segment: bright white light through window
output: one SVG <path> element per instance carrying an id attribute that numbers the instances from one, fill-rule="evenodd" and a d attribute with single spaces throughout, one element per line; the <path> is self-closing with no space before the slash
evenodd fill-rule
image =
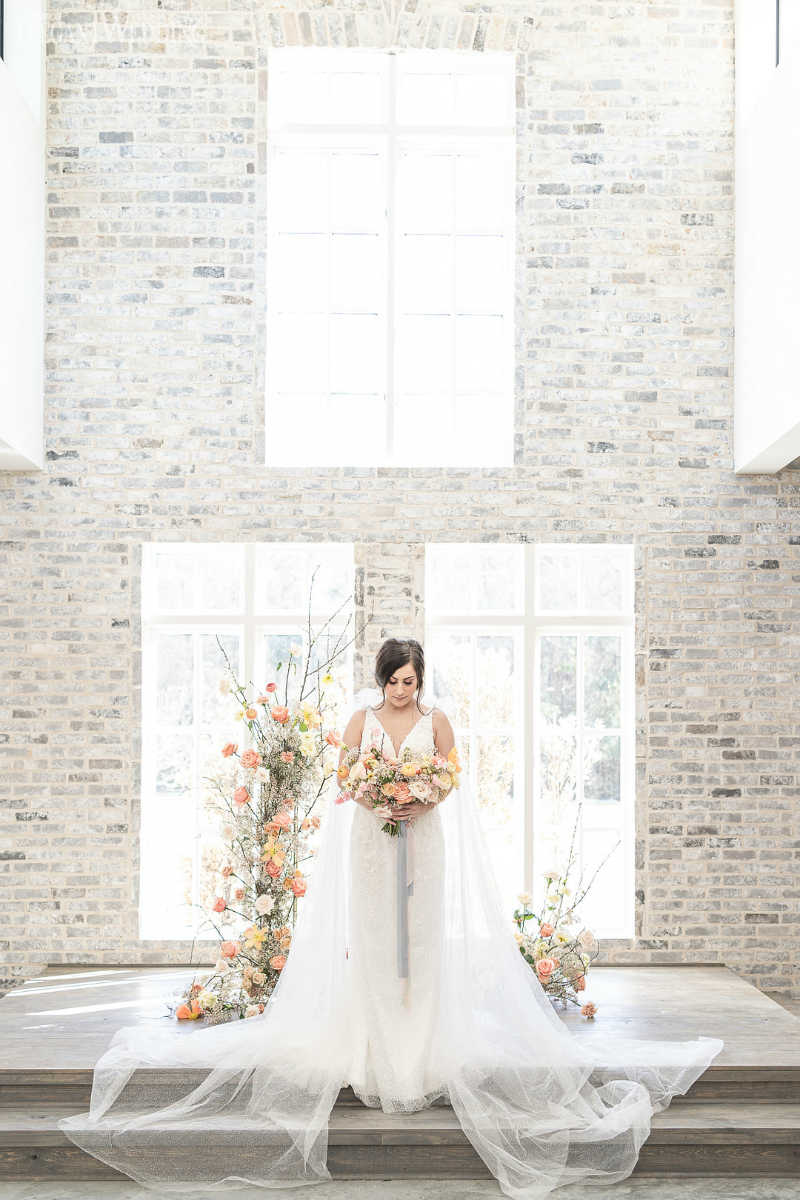
<path id="1" fill-rule="evenodd" d="M 500 466 L 513 464 L 515 107 L 513 54 L 440 51 L 385 52 L 359 49 L 281 48 L 269 52 L 268 95 L 266 465 L 423 465 Z"/>
<path id="2" fill-rule="evenodd" d="M 437 543 L 426 546 L 426 657 L 432 676 L 434 693 L 449 713 L 479 809 L 487 847 L 510 919 L 519 891 L 530 890 L 538 906 L 542 896 L 542 871 L 564 865 L 579 801 L 583 801 L 569 883 L 575 898 L 580 875 L 585 886 L 606 857 L 579 912 L 597 937 L 632 937 L 634 930 L 634 757 L 633 558 L 631 545 Z"/>
<path id="3" fill-rule="evenodd" d="M 302 663 L 308 659 L 309 595 L 312 601 L 311 628 L 321 634 L 311 668 L 321 653 L 331 655 L 336 644 L 347 647 L 336 661 L 335 675 L 345 681 L 341 702 L 341 725 L 349 712 L 352 681 L 351 637 L 340 635 L 352 613 L 354 566 L 352 543 L 271 543 L 253 544 L 154 543 L 143 546 L 142 597 L 142 767 L 140 865 L 140 937 L 146 939 L 214 938 L 213 928 L 203 924 L 218 891 L 219 869 L 228 857 L 212 780 L 223 763 L 220 750 L 227 740 L 246 748 L 246 724 L 235 719 L 236 699 L 220 692 L 219 679 L 227 678 L 226 655 L 241 682 L 254 681 L 259 688 L 272 679 L 285 680 L 286 669 L 276 676 L 277 663 L 287 661 L 291 645 L 303 646 Z M 296 701 L 300 666 L 288 685 L 288 703 Z"/>

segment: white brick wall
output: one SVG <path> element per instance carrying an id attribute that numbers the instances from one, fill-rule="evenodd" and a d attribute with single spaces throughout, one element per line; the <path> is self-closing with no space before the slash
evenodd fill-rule
<path id="1" fill-rule="evenodd" d="M 385 633 L 422 633 L 421 564 L 425 540 L 635 540 L 637 549 L 637 937 L 634 944 L 604 944 L 614 961 L 724 961 L 762 987 L 799 995 L 798 856 L 800 609 L 800 463 L 774 477 L 735 477 L 732 471 L 733 5 L 719 4 L 407 5 L 399 14 L 373 0 L 303 8 L 238 0 L 49 1 L 46 473 L 1 476 L 0 729 L 4 975 L 31 975 L 43 962 L 185 962 L 189 947 L 136 942 L 141 544 L 152 539 L 345 539 L 359 542 L 359 584 L 379 615 L 364 646 L 362 683 L 371 683 L 371 656 Z M 283 42 L 516 49 L 519 109 L 517 462 L 499 470 L 265 469 L 262 465 L 266 46 Z"/>

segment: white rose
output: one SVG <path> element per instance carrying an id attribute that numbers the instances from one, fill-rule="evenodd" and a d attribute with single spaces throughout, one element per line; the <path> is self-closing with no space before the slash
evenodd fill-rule
<path id="1" fill-rule="evenodd" d="M 275 903 L 274 898 L 266 894 L 262 894 L 257 897 L 255 904 L 256 912 L 260 915 L 265 915 L 271 912 Z"/>
<path id="2" fill-rule="evenodd" d="M 259 1015 L 259 1009 L 258 1005 L 248 1005 L 245 1011 L 245 1017 L 247 1018 Z"/>

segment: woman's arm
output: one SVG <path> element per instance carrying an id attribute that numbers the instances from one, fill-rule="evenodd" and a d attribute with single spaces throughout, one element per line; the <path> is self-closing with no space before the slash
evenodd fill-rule
<path id="1" fill-rule="evenodd" d="M 360 747 L 366 714 L 366 709 L 358 709 L 351 717 L 342 735 L 342 743 L 338 765 L 340 766 L 348 750 L 354 747 Z M 374 811 L 368 798 L 353 796 L 354 800 L 370 811 Z M 339 781 L 339 790 L 342 791 L 342 785 Z"/>

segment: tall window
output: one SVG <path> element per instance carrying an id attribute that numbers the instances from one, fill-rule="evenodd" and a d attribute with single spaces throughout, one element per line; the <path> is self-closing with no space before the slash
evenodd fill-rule
<path id="1" fill-rule="evenodd" d="M 164 543 L 143 546 L 142 794 L 140 888 L 140 937 L 161 939 L 193 937 L 212 901 L 217 870 L 223 863 L 224 844 L 213 788 L 206 782 L 221 769 L 220 748 L 228 740 L 243 744 L 243 725 L 234 719 L 235 701 L 219 689 L 226 674 L 225 654 L 241 682 L 252 680 L 257 688 L 270 681 L 279 661 L 286 662 L 291 645 L 301 647 L 303 663 L 307 658 L 310 591 L 312 628 L 316 630 L 343 604 L 319 649 L 328 653 L 352 611 L 354 565 L 352 545 L 299 543 L 231 544 Z M 349 650 L 334 669 L 349 684 L 342 700 L 344 710 L 352 693 L 352 657 Z M 288 689 L 290 704 L 298 686 L 295 674 Z"/>
<path id="2" fill-rule="evenodd" d="M 513 370 L 515 113 L 514 54 L 425 51 L 390 52 L 359 49 L 283 48 L 270 51 L 268 88 L 266 465 L 508 465 L 513 463 Z"/>
<path id="3" fill-rule="evenodd" d="M 525 888 L 540 900 L 543 870 L 564 864 L 579 800 L 583 812 L 576 839 L 572 891 L 581 875 L 586 884 L 609 851 L 611 855 L 595 879 L 581 914 L 600 937 L 633 936 L 634 839 L 633 576 L 632 546 L 564 545 L 432 544 L 426 547 L 426 655 L 432 665 L 434 690 L 448 710 L 478 804 L 495 872 L 510 915 L 517 893 Z"/>

